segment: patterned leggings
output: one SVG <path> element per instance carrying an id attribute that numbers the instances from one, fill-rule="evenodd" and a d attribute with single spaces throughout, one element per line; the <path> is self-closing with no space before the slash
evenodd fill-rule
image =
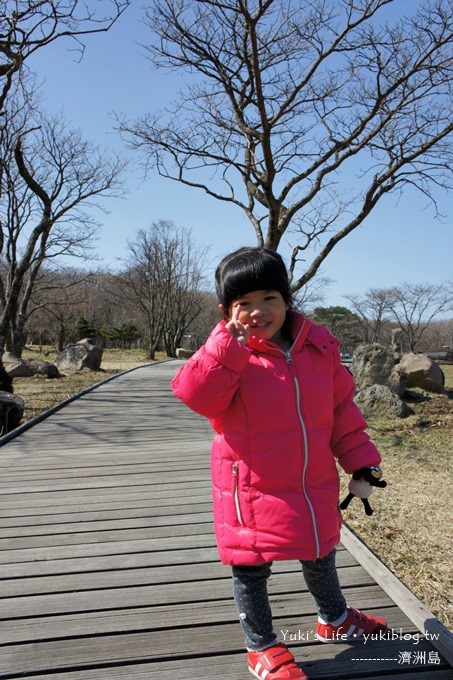
<path id="1" fill-rule="evenodd" d="M 271 562 L 256 567 L 244 566 L 233 566 L 233 590 L 247 649 L 252 650 L 259 650 L 271 646 L 276 640 L 276 635 L 273 629 L 272 620 L 272 615 L 267 592 L 267 580 L 271 573 Z M 316 603 L 319 615 L 324 621 L 331 622 L 341 617 L 346 609 L 346 602 L 342 594 L 335 565 L 335 558 L 336 550 L 334 549 L 326 556 L 314 561 L 301 561 L 303 574 L 308 588 Z"/>

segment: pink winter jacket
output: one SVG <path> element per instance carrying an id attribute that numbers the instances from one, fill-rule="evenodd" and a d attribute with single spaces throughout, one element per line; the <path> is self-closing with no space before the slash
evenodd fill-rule
<path id="1" fill-rule="evenodd" d="M 211 460 L 215 529 L 220 559 L 227 565 L 256 565 L 276 560 L 313 560 L 330 552 L 340 540 L 341 515 L 338 508 L 339 480 L 335 458 L 348 474 L 362 467 L 380 465 L 380 455 L 365 431 L 366 423 L 353 400 L 354 382 L 348 370 L 341 364 L 337 341 L 326 329 L 311 322 L 298 313 L 290 312 L 294 343 L 287 353 L 273 343 L 252 337 L 245 347 L 232 337 L 222 321 L 215 327 L 204 346 L 199 349 L 178 372 L 171 384 L 175 394 L 193 410 L 209 419 L 215 431 Z"/>

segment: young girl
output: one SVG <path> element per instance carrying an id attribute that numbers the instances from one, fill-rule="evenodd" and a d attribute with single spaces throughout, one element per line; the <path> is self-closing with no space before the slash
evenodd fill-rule
<path id="1" fill-rule="evenodd" d="M 193 410 L 210 419 L 215 433 L 212 449 L 212 472 L 215 530 L 221 561 L 232 566 L 234 595 L 245 638 L 249 671 L 257 678 L 272 680 L 300 680 L 306 677 L 285 645 L 277 643 L 267 592 L 271 563 L 277 560 L 300 560 L 307 585 L 318 607 L 316 634 L 321 641 L 344 641 L 387 628 L 385 621 L 347 606 L 340 588 L 335 563 L 335 547 L 340 541 L 339 482 L 336 461 L 350 474 L 363 467 L 380 465 L 380 455 L 365 432 L 366 424 L 353 400 L 354 381 L 339 359 L 338 342 L 329 332 L 291 309 L 290 286 L 284 262 L 278 254 L 264 248 L 242 248 L 223 259 L 216 272 L 216 286 L 223 317 L 204 344 L 180 370 L 172 382 L 173 392 Z"/>

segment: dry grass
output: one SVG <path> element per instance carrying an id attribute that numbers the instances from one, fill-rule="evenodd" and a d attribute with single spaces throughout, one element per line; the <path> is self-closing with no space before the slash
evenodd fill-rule
<path id="1" fill-rule="evenodd" d="M 451 447 L 453 428 L 453 366 L 443 366 L 447 379 L 448 395 L 427 395 L 427 400 L 410 406 L 417 412 L 406 419 L 369 419 L 369 432 L 382 454 L 384 471 L 388 486 L 385 490 L 376 489 L 370 500 L 375 512 L 371 518 L 364 514 L 360 501 L 354 500 L 344 514 L 346 522 L 380 558 L 433 612 L 450 629 L 453 623 L 453 573 L 451 565 L 453 550 L 453 514 L 451 500 L 453 496 L 453 476 L 451 470 Z M 348 479 L 343 475 L 343 493 L 345 493 Z"/>
<path id="2" fill-rule="evenodd" d="M 453 476 L 451 472 L 451 445 L 453 430 L 453 366 L 444 366 L 449 393 L 445 395 L 426 395 L 428 400 L 412 405 L 416 413 L 406 419 L 374 419 L 369 421 L 370 434 L 382 453 L 385 476 L 389 486 L 384 490 L 377 489 L 370 500 L 375 514 L 368 518 L 364 513 L 360 501 L 354 500 L 344 514 L 347 523 L 382 560 L 434 613 L 446 625 L 452 628 L 453 618 L 451 557 L 453 553 Z M 41 378 L 15 379 L 14 390 L 26 400 L 25 421 L 63 400 L 117 372 L 150 362 L 142 351 L 105 350 L 101 372 L 83 371 L 54 380 Z M 348 478 L 342 476 L 342 498 L 346 491 Z M 34 350 L 29 356 L 40 358 Z M 51 362 L 52 357 L 42 357 Z"/>

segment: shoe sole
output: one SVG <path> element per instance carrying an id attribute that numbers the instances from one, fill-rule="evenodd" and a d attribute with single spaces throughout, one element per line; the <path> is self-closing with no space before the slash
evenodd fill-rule
<path id="1" fill-rule="evenodd" d="M 262 680 L 262 677 L 257 674 L 250 666 L 248 666 L 248 670 L 253 676 L 259 680 Z"/>

